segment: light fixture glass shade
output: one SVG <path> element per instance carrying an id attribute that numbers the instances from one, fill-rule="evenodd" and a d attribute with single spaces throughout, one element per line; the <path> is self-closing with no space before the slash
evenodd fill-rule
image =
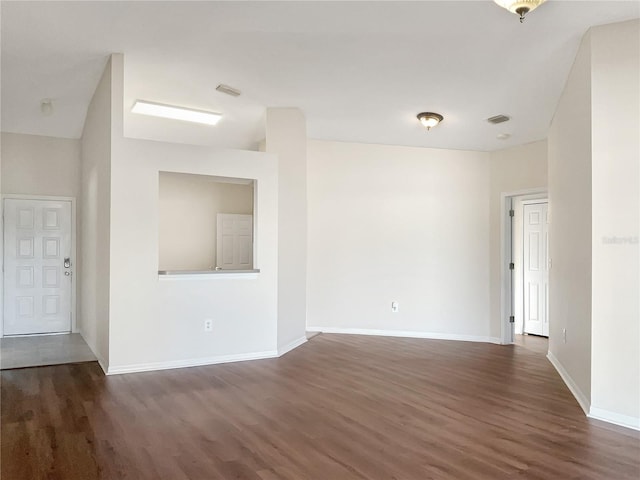
<path id="1" fill-rule="evenodd" d="M 443 120 L 443 116 L 439 114 L 430 112 L 424 112 L 417 115 L 418 119 L 423 126 L 429 130 L 429 129 L 436 126 Z"/>
<path id="2" fill-rule="evenodd" d="M 136 101 L 131 111 L 135 113 L 159 117 L 179 120 L 210 125 L 216 125 L 223 115 L 218 113 L 191 109 L 180 107 L 143 101 Z"/>
<path id="3" fill-rule="evenodd" d="M 524 14 L 532 11 L 547 0 L 494 0 L 495 3 L 513 13 L 523 16 Z"/>

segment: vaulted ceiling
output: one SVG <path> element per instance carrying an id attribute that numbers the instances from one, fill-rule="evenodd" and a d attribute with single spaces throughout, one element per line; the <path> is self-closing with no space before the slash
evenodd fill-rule
<path id="1" fill-rule="evenodd" d="M 590 26 L 638 18 L 640 6 L 636 1 L 548 1 L 519 24 L 517 17 L 487 0 L 476 1 L 378 2 L 268 2 L 54 2 L 1 2 L 2 131 L 75 138 L 81 137 L 87 107 L 110 52 L 125 53 L 125 135 L 135 137 L 234 148 L 253 148 L 264 136 L 264 110 L 271 106 L 301 107 L 307 118 L 309 138 L 473 150 L 493 150 L 544 138 L 581 39 Z M 136 115 L 129 111 L 136 98 L 221 112 L 223 120 L 215 128 Z M 444 123 L 428 132 L 417 123 L 416 114 L 426 110 L 444 114 Z M 242 90 L 242 96 L 234 98 L 215 91 L 220 82 Z M 511 122 L 491 126 L 485 119 L 496 114 L 510 115 Z M 39 109 L 42 98 L 53 99 L 54 113 L 46 117 Z M 512 135 L 507 141 L 495 138 L 501 132 Z"/>

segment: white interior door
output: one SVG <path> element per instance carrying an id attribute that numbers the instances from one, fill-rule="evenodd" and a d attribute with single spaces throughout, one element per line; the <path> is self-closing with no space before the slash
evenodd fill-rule
<path id="1" fill-rule="evenodd" d="M 523 208 L 524 240 L 523 250 L 524 258 L 524 332 L 544 336 L 549 336 L 548 309 L 548 203 L 537 203 L 535 204 L 525 204 Z"/>
<path id="2" fill-rule="evenodd" d="M 71 201 L 13 199 L 4 199 L 4 335 L 18 335 L 71 332 L 71 238 Z"/>
<path id="3" fill-rule="evenodd" d="M 217 214 L 217 232 L 216 265 L 224 270 L 249 270 L 253 269 L 253 219 L 252 215 L 231 214 Z"/>

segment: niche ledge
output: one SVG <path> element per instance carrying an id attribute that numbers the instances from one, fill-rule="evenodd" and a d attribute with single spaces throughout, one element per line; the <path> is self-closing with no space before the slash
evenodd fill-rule
<path id="1" fill-rule="evenodd" d="M 253 279 L 257 278 L 260 271 L 259 269 L 253 269 L 249 270 L 158 270 L 158 278 L 161 280 L 188 279 L 233 279 L 237 278 L 248 279 Z"/>

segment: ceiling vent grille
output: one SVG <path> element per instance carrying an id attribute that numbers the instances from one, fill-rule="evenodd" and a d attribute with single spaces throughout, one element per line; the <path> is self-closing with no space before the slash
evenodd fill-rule
<path id="1" fill-rule="evenodd" d="M 510 117 L 505 115 L 500 114 L 489 118 L 486 120 L 490 123 L 494 124 L 498 124 L 506 122 L 510 120 Z"/>
<path id="2" fill-rule="evenodd" d="M 221 84 L 216 87 L 216 90 L 222 93 L 224 93 L 234 97 L 237 97 L 241 95 L 240 91 L 234 88 L 227 85 Z"/>

